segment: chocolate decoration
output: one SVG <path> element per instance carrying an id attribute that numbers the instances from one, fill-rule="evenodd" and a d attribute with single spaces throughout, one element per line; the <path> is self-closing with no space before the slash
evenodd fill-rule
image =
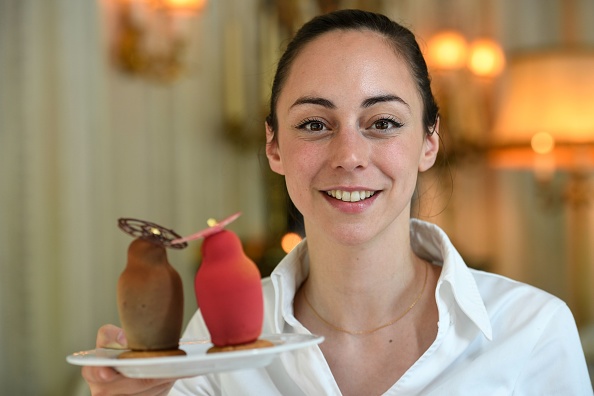
<path id="1" fill-rule="evenodd" d="M 120 218 L 118 221 L 118 227 L 131 236 L 137 238 L 141 238 L 152 242 L 158 245 L 169 248 L 182 249 L 188 246 L 186 242 L 174 244 L 171 242 L 182 237 L 172 230 L 148 221 L 131 218 Z"/>

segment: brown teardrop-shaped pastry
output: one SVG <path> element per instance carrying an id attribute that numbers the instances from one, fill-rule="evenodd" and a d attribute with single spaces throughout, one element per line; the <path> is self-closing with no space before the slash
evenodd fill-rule
<path id="1" fill-rule="evenodd" d="M 183 322 L 183 286 L 180 276 L 168 261 L 165 247 L 142 238 L 137 238 L 129 246 L 127 264 L 118 281 L 117 290 L 117 298 L 119 317 L 128 341 L 131 351 L 120 354 L 119 358 L 128 358 L 179 355 L 186 353 L 178 348 Z"/>

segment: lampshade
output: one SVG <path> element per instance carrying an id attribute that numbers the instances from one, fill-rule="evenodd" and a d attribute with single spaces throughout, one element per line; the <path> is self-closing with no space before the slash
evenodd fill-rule
<path id="1" fill-rule="evenodd" d="M 533 166 L 535 152 L 531 147 L 531 142 L 536 144 L 536 152 L 542 147 L 542 142 L 548 142 L 544 147 L 549 147 L 557 167 L 594 166 L 594 50 L 551 50 L 520 55 L 511 60 L 499 112 L 496 118 L 491 142 L 493 148 L 492 163 L 498 166 L 511 167 Z"/>

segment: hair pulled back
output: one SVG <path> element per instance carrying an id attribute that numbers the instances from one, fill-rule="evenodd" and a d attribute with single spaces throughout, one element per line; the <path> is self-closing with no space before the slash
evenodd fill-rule
<path id="1" fill-rule="evenodd" d="M 406 63 L 414 79 L 423 103 L 423 125 L 428 135 L 433 133 L 439 114 L 439 108 L 431 90 L 431 82 L 425 60 L 413 33 L 405 27 L 393 21 L 384 15 L 360 10 L 348 9 L 317 16 L 302 26 L 291 40 L 279 61 L 273 82 L 270 101 L 270 112 L 265 121 L 275 134 L 278 129 L 278 121 L 276 113 L 276 107 L 280 93 L 286 81 L 292 65 L 295 59 L 307 44 L 325 33 L 337 30 L 367 30 L 376 32 L 383 36 L 396 52 Z"/>

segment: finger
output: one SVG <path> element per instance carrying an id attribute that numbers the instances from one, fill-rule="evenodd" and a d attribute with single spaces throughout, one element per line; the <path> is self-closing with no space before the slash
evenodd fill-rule
<path id="1" fill-rule="evenodd" d="M 97 386 L 90 385 L 91 390 L 95 391 L 99 394 L 136 395 L 149 395 L 154 396 L 163 395 L 167 395 L 172 387 L 175 381 L 168 379 L 134 379 L 123 377 L 123 376 L 108 384 L 93 384 Z"/>
<path id="2" fill-rule="evenodd" d="M 127 349 L 127 340 L 124 333 L 123 329 L 111 324 L 108 324 L 101 327 L 97 333 L 96 346 L 98 348 Z"/>
<path id="3" fill-rule="evenodd" d="M 98 367 L 86 366 L 82 368 L 81 373 L 86 382 L 90 384 L 93 383 L 109 383 L 114 381 L 120 377 L 122 377 L 122 375 L 112 368 L 108 367 Z"/>
<path id="4" fill-rule="evenodd" d="M 166 395 L 173 386 L 175 379 L 136 379 L 126 377 L 109 367 L 92 367 L 86 366 L 82 368 L 82 375 L 89 386 L 92 394 L 109 394 L 132 395 Z"/>
<path id="5" fill-rule="evenodd" d="M 124 395 L 167 395 L 175 382 L 169 379 L 165 380 L 161 379 L 132 379 L 124 377 L 111 383 L 109 389 L 110 393 Z"/>
<path id="6" fill-rule="evenodd" d="M 167 380 L 167 382 L 161 383 L 156 380 L 150 380 L 153 381 L 147 389 L 134 394 L 134 395 L 141 396 L 147 395 L 154 396 L 164 396 L 168 395 L 170 391 L 174 384 L 174 381 Z"/>

